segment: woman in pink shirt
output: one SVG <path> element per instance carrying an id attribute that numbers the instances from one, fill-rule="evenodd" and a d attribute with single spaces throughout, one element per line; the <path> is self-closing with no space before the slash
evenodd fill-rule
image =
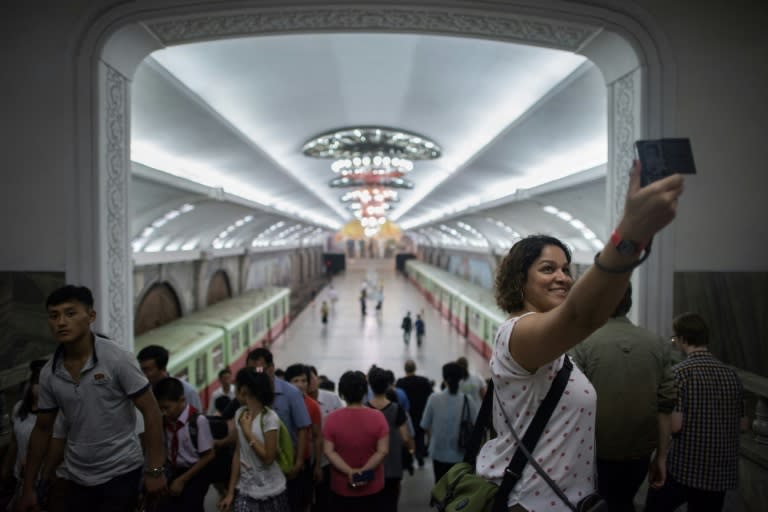
<path id="1" fill-rule="evenodd" d="M 384 486 L 384 470 L 382 462 L 389 450 L 389 427 L 386 419 L 380 411 L 365 406 L 364 401 L 367 391 L 367 383 L 364 373 L 357 371 L 346 371 L 339 380 L 339 392 L 348 405 L 344 408 L 334 411 L 327 416 L 323 427 L 324 451 L 332 466 L 331 475 L 331 506 L 337 512 L 378 512 L 381 500 L 379 498 Z"/>

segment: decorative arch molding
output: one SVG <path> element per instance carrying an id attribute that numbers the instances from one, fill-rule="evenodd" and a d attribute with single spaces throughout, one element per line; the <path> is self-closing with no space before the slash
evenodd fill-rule
<path id="1" fill-rule="evenodd" d="M 136 317 L 134 327 L 134 335 L 138 336 L 150 330 L 170 322 L 182 316 L 182 309 L 178 294 L 172 285 L 166 281 L 156 281 L 148 286 L 143 292 L 136 309 Z"/>
<path id="2" fill-rule="evenodd" d="M 231 298 L 233 294 L 231 283 L 228 273 L 222 269 L 218 269 L 209 277 L 206 295 L 206 301 L 205 305 L 209 306 L 218 302 Z"/>
<path id="3" fill-rule="evenodd" d="M 622 130 L 621 141 L 629 141 L 642 136 L 655 136 L 673 129 L 674 62 L 664 62 L 666 41 L 646 14 L 633 5 L 618 6 L 606 0 L 600 5 L 560 0 L 478 5 L 468 0 L 427 0 L 409 5 L 383 6 L 366 0 L 330 8 L 311 0 L 297 0 L 277 8 L 267 5 L 243 7 L 241 2 L 205 0 L 193 3 L 189 0 L 168 0 L 161 2 L 139 1 L 119 4 L 98 13 L 86 24 L 76 52 L 78 95 L 78 179 L 94 186 L 83 186 L 82 208 L 75 222 L 86 226 L 95 216 L 98 228 L 93 235 L 84 235 L 68 256 L 67 273 L 70 279 L 94 283 L 100 308 L 107 313 L 100 317 L 98 328 L 104 329 L 127 348 L 132 348 L 131 323 L 131 267 L 128 222 L 130 123 L 130 80 L 138 65 L 149 53 L 166 45 L 249 35 L 333 31 L 390 31 L 424 33 L 485 38 L 553 48 L 584 54 L 600 67 L 609 89 L 609 132 L 608 211 L 611 224 L 615 224 L 624 190 L 621 163 L 631 160 L 631 145 L 617 143 L 617 130 Z M 671 278 L 674 258 L 672 236 L 663 236 L 655 243 L 657 251 L 640 277 L 646 288 L 642 321 L 651 328 L 664 326 L 672 308 Z M 611 44 L 623 44 L 620 53 L 632 55 L 630 70 L 625 60 L 605 48 Z"/>

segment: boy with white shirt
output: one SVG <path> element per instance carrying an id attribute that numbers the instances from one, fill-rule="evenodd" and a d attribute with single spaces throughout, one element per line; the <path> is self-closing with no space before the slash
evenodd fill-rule
<path id="1" fill-rule="evenodd" d="M 163 415 L 167 457 L 170 468 L 169 489 L 170 497 L 161 504 L 158 510 L 162 512 L 203 512 L 204 499 L 209 486 L 208 477 L 204 470 L 207 464 L 214 458 L 213 439 L 207 418 L 193 407 L 187 404 L 184 394 L 184 387 L 179 379 L 170 377 L 160 380 L 154 387 L 154 392 Z"/>

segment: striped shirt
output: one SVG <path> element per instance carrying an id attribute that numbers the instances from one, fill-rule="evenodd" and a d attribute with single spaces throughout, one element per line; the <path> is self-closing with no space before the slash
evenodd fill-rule
<path id="1" fill-rule="evenodd" d="M 673 368 L 678 394 L 677 410 L 683 414 L 682 430 L 674 437 L 668 459 L 668 469 L 671 476 L 684 485 L 698 489 L 713 491 L 722 491 L 737 487 L 737 471 L 739 452 L 740 418 L 743 414 L 743 387 L 735 372 L 720 362 L 709 351 L 691 352 L 686 359 Z"/>

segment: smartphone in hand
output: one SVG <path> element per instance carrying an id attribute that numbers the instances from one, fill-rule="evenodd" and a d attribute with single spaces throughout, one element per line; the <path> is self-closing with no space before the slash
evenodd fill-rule
<path id="1" fill-rule="evenodd" d="M 667 138 L 669 139 L 646 140 L 639 140 L 635 142 L 635 150 L 642 167 L 641 176 L 641 186 L 645 186 L 653 182 L 675 173 L 688 174 L 695 174 L 696 172 L 690 141 L 688 138 Z"/>
<path id="2" fill-rule="evenodd" d="M 351 487 L 359 487 L 367 484 L 374 479 L 374 470 L 367 470 L 361 472 L 355 473 L 352 478 Z"/>

